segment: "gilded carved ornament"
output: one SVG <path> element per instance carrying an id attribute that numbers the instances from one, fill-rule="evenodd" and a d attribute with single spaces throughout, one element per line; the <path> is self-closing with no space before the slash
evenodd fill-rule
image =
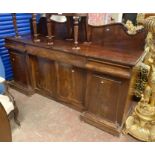
<path id="1" fill-rule="evenodd" d="M 126 29 L 127 27 L 127 33 L 131 35 L 135 35 L 138 31 L 144 28 L 142 25 L 134 26 L 132 22 L 133 21 L 127 20 L 126 24 L 125 25 Z"/>
<path id="2" fill-rule="evenodd" d="M 155 16 L 154 18 L 153 16 L 148 18 L 143 22 L 145 27 L 149 32 L 147 36 L 146 41 L 145 49 L 146 55 L 143 61 L 140 66 L 142 75 L 143 82 L 139 84 L 144 84 L 143 90 L 138 92 L 141 96 L 141 99 L 135 107 L 134 111 L 131 116 L 128 117 L 126 121 L 125 132 L 142 141 L 155 141 Z"/>

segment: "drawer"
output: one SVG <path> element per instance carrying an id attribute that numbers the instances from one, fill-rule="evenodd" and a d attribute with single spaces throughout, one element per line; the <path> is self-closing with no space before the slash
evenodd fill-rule
<path id="1" fill-rule="evenodd" d="M 26 52 L 25 45 L 21 43 L 11 42 L 7 41 L 5 47 L 9 49 L 16 50 L 22 52 Z"/>
<path id="2" fill-rule="evenodd" d="M 87 69 L 92 70 L 98 72 L 99 72 L 113 76 L 120 77 L 118 78 L 123 78 L 130 79 L 131 75 L 131 68 L 124 66 L 112 63 L 101 61 L 94 60 L 92 59 L 88 59 L 86 66 Z"/>
<path id="3" fill-rule="evenodd" d="M 73 65 L 79 67 L 84 67 L 86 63 L 86 58 L 81 56 L 71 54 L 66 52 L 67 53 L 59 51 L 50 49 L 42 48 L 40 48 L 32 46 L 27 46 L 26 49 L 28 54 L 35 55 L 39 57 L 45 58 L 53 60 L 60 62 L 61 62 Z"/>

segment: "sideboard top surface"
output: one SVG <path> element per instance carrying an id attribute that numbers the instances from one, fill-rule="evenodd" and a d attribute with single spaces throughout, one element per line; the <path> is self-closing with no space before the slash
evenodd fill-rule
<path id="1" fill-rule="evenodd" d="M 41 38 L 41 42 L 37 43 L 34 43 L 32 37 L 30 36 L 23 36 L 19 38 L 12 37 L 6 38 L 6 45 L 12 44 L 16 43 L 18 47 L 18 44 L 29 45 L 35 47 L 43 48 L 48 49 L 64 52 L 76 55 L 84 56 L 84 57 L 106 61 L 127 66 L 134 66 L 141 58 L 144 54 L 144 50 L 142 49 L 123 49 L 120 47 L 105 47 L 93 44 L 87 44 L 81 43 L 79 44 L 80 48 L 80 50 L 73 50 L 73 41 L 60 40 L 56 40 L 54 41 L 54 45 L 52 46 L 47 45 L 47 42 L 45 37 L 43 37 Z"/>

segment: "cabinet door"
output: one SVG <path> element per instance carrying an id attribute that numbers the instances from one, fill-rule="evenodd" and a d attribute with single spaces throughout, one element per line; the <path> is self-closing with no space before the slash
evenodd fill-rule
<path id="1" fill-rule="evenodd" d="M 114 122 L 116 121 L 117 108 L 119 101 L 120 95 L 121 81 L 116 80 L 108 77 L 100 76 L 96 74 L 90 74 L 88 78 L 88 82 L 86 98 L 87 107 L 89 112 L 92 113 L 101 118 Z"/>
<path id="2" fill-rule="evenodd" d="M 58 62 L 56 68 L 57 66 L 57 94 L 61 99 L 66 100 L 69 98 L 70 98 L 71 86 L 71 77 L 72 71 L 71 73 L 72 66 L 67 64 L 59 63 Z"/>
<path id="3" fill-rule="evenodd" d="M 56 87 L 55 83 L 56 83 L 55 77 L 56 71 L 55 73 L 55 68 L 54 61 L 49 60 L 44 58 L 37 57 L 35 61 L 36 61 L 35 69 L 36 75 L 35 82 L 36 80 L 36 86 L 39 90 L 44 92 L 51 96 L 54 96 L 55 92 L 55 87 Z"/>
<path id="4" fill-rule="evenodd" d="M 78 104 L 82 104 L 83 106 L 84 102 L 85 93 L 86 85 L 86 71 L 83 69 L 75 67 L 72 67 L 71 73 L 72 71 L 71 78 L 71 100 Z"/>
<path id="5" fill-rule="evenodd" d="M 13 70 L 13 74 L 14 80 L 15 82 L 19 83 L 19 84 L 27 87 L 28 85 L 28 77 L 27 70 L 26 59 L 26 55 L 23 53 L 18 52 L 14 51 L 10 51 L 10 56 Z"/>
<path id="6" fill-rule="evenodd" d="M 57 66 L 57 90 L 58 98 L 64 101 L 66 101 L 70 103 L 80 107 L 83 106 L 85 91 L 85 81 L 86 76 L 85 75 L 85 71 L 82 69 L 75 67 L 74 67 L 71 65 L 66 64 L 62 63 L 58 63 Z"/>

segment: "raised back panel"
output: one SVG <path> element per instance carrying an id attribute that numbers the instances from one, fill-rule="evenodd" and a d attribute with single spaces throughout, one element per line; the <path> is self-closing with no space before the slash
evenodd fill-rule
<path id="1" fill-rule="evenodd" d="M 129 35 L 126 28 L 123 24 L 119 23 L 113 23 L 115 24 L 110 24 L 102 26 L 90 26 L 90 40 L 92 43 L 93 44 L 98 44 L 105 47 L 115 48 L 124 49 L 143 49 L 145 44 L 146 32 L 144 29 L 141 30 L 134 35 Z"/>

